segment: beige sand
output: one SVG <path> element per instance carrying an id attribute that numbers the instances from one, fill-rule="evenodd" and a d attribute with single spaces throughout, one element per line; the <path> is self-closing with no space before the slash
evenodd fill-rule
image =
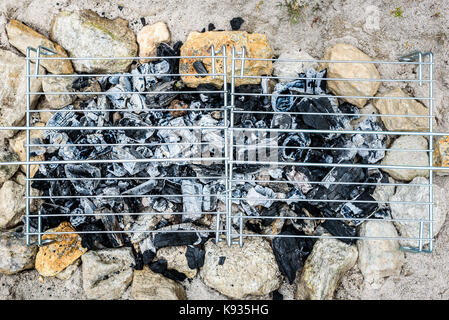
<path id="1" fill-rule="evenodd" d="M 449 131 L 448 109 L 449 105 L 449 64 L 448 38 L 449 22 L 449 7 L 444 1 L 432 0 L 388 1 L 364 0 L 315 0 L 305 1 L 310 4 L 304 11 L 300 22 L 294 26 L 287 23 L 285 11 L 278 8 L 276 0 L 241 0 L 227 1 L 135 0 L 119 1 L 87 0 L 1 0 L 0 5 L 0 47 L 10 49 L 5 31 L 5 23 L 11 18 L 20 20 L 47 36 L 52 17 L 61 10 L 91 9 L 110 18 L 121 17 L 127 19 L 135 32 L 141 28 L 140 18 L 144 17 L 149 24 L 161 21 L 167 22 L 172 34 L 172 41 L 184 40 L 190 31 L 200 30 L 213 22 L 217 29 L 229 29 L 229 19 L 240 15 L 245 20 L 242 30 L 266 33 L 276 54 L 294 45 L 307 52 L 319 59 L 327 46 L 340 40 L 357 46 L 369 55 L 381 60 L 395 60 L 398 56 L 415 50 L 432 51 L 436 59 L 435 89 L 438 118 L 436 124 L 439 131 Z M 447 267 L 449 263 L 449 223 L 447 223 L 437 238 L 434 254 L 407 254 L 406 262 L 400 276 L 387 279 L 380 289 L 367 288 L 363 284 L 363 278 L 356 268 L 346 275 L 336 295 L 338 299 L 449 299 L 449 283 L 447 279 Z M 79 269 L 70 280 L 45 279 L 43 283 L 39 282 L 36 270 L 13 276 L 0 275 L 0 299 L 31 299 L 35 298 L 52 299 L 83 299 Z M 188 286 L 188 297 L 192 299 L 214 299 L 223 297 L 204 286 L 197 278 Z M 411 67 L 392 68 L 385 65 L 378 68 L 383 78 L 416 78 L 415 70 Z M 427 93 L 422 89 L 410 85 L 404 88 L 416 96 Z M 283 286 L 281 291 L 287 299 L 292 297 L 293 286 Z M 402 17 L 393 17 L 391 11 L 401 5 Z M 438 179 L 439 184 L 449 186 L 447 179 Z M 118 5 L 125 7 L 120 12 Z"/>

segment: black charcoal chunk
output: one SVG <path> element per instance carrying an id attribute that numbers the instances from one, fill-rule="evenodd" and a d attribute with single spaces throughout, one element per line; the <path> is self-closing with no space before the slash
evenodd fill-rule
<path id="1" fill-rule="evenodd" d="M 279 235 L 282 237 L 275 237 L 272 242 L 272 247 L 280 271 L 288 280 L 291 285 L 294 281 L 298 270 L 303 267 L 305 259 L 311 251 L 314 243 L 314 239 L 309 239 L 302 237 L 294 237 L 297 236 L 305 236 L 305 234 L 297 230 L 289 224 Z"/>
<path id="2" fill-rule="evenodd" d="M 348 202 L 343 205 L 340 210 L 340 214 L 345 218 L 351 219 L 350 222 L 356 226 L 357 226 L 364 222 L 364 220 L 358 220 L 355 218 L 361 218 L 366 219 L 371 217 L 378 209 L 378 205 L 375 199 L 366 191 L 361 194 L 353 199 L 352 198 L 353 202 Z"/>
<path id="3" fill-rule="evenodd" d="M 367 117 L 364 121 L 360 122 L 355 130 L 360 131 L 372 131 L 373 133 L 358 134 L 352 135 L 351 141 L 357 149 L 357 153 L 362 159 L 362 163 L 375 163 L 379 161 L 385 157 L 385 153 L 387 136 L 383 134 L 378 134 L 374 133 L 384 131 L 382 124 L 377 121 L 376 117 Z"/>
<path id="4" fill-rule="evenodd" d="M 174 232 L 176 233 L 170 232 L 164 232 L 162 233 L 157 233 L 154 237 L 153 242 L 156 249 L 169 246 L 177 246 L 190 245 L 195 244 L 198 240 L 198 236 L 196 232 Z M 181 230 L 183 229 L 178 229 Z"/>
<path id="5" fill-rule="evenodd" d="M 348 224 L 341 220 L 326 219 L 322 225 L 331 235 L 335 236 L 339 240 L 347 244 L 353 244 L 358 240 L 353 238 L 357 236 L 357 229 L 353 226 L 348 225 Z M 326 209 L 324 209 L 322 213 L 323 217 L 335 217 L 335 214 Z"/>
<path id="6" fill-rule="evenodd" d="M 225 263 L 226 257 L 224 256 L 220 256 L 219 259 L 218 263 L 219 265 L 223 265 Z"/>
<path id="7" fill-rule="evenodd" d="M 234 32 L 235 31 L 240 29 L 242 24 L 244 23 L 244 19 L 243 19 L 240 17 L 236 17 L 232 19 L 231 20 L 230 22 L 231 28 Z"/>
<path id="8" fill-rule="evenodd" d="M 213 23 L 209 23 L 208 27 L 208 31 L 212 31 L 216 29 L 215 25 Z"/>
<path id="9" fill-rule="evenodd" d="M 276 290 L 272 292 L 272 300 L 283 300 L 284 297 L 283 296 L 278 290 Z"/>
<path id="10" fill-rule="evenodd" d="M 150 264 L 150 268 L 153 272 L 162 274 L 164 276 L 175 281 L 179 281 L 181 282 L 185 280 L 187 278 L 185 274 L 179 272 L 173 269 L 168 269 L 167 266 L 167 261 L 164 259 L 160 259 Z"/>
<path id="11" fill-rule="evenodd" d="M 100 169 L 89 164 L 83 163 L 85 164 L 69 164 L 65 165 L 65 173 L 67 178 L 71 178 L 73 180 L 70 180 L 77 192 L 83 195 L 92 195 L 95 189 L 99 185 L 99 180 L 95 180 L 91 178 L 97 179 L 101 177 L 101 173 Z"/>
<path id="12" fill-rule="evenodd" d="M 194 68 L 198 74 L 202 74 L 201 77 L 205 77 L 205 73 L 206 75 L 208 72 L 206 68 L 201 60 L 198 60 L 194 62 L 193 65 Z"/>
<path id="13" fill-rule="evenodd" d="M 187 248 L 185 255 L 190 269 L 195 269 L 203 267 L 205 255 L 205 250 L 199 248 L 194 246 L 193 246 L 188 245 Z"/>

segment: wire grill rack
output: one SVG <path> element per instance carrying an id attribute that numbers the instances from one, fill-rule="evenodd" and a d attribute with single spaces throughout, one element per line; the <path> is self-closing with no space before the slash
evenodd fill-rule
<path id="1" fill-rule="evenodd" d="M 222 121 L 217 124 L 210 125 L 124 126 L 90 126 L 88 130 L 110 131 L 121 130 L 147 130 L 164 131 L 167 135 L 184 133 L 199 136 L 194 142 L 173 141 L 165 143 L 167 148 L 182 148 L 184 143 L 191 152 L 172 158 L 96 159 L 61 161 L 38 161 L 30 159 L 31 149 L 37 147 L 46 148 L 65 145 L 33 144 L 30 137 L 32 130 L 87 130 L 86 126 L 55 126 L 37 127 L 33 125 L 32 117 L 35 112 L 65 113 L 69 112 L 113 112 L 117 109 L 70 110 L 62 109 L 31 110 L 30 99 L 32 95 L 81 95 L 91 97 L 105 96 L 106 92 L 32 92 L 30 82 L 34 78 L 67 78 L 118 76 L 114 74 L 39 74 L 39 65 L 41 61 L 49 59 L 87 60 L 120 59 L 138 60 L 142 57 L 101 58 L 95 57 L 61 58 L 52 56 L 53 52 L 46 47 L 28 48 L 26 60 L 27 111 L 25 116 L 26 122 L 24 126 L 2 127 L 1 130 L 22 130 L 26 132 L 26 161 L 4 162 L 0 165 L 17 164 L 26 166 L 26 217 L 25 232 L 28 244 L 36 243 L 44 246 L 42 223 L 43 214 L 31 210 L 33 201 L 51 199 L 31 193 L 31 184 L 41 179 L 31 176 L 31 167 L 35 165 L 46 166 L 60 164 L 106 163 L 141 163 L 147 165 L 154 163 L 177 163 L 210 166 L 216 164 L 222 166 L 223 170 L 220 175 L 212 174 L 196 176 L 167 176 L 151 177 L 152 180 L 175 181 L 216 181 L 224 184 L 224 189 L 208 195 L 217 197 L 221 204 L 214 210 L 195 212 L 203 217 L 215 216 L 215 222 L 208 227 L 179 230 L 160 229 L 79 231 L 78 233 L 98 233 L 115 234 L 126 233 L 199 232 L 213 235 L 217 241 L 226 241 L 229 245 L 236 243 L 243 245 L 246 237 L 268 237 L 345 238 L 323 234 L 299 235 L 259 234 L 245 231 L 245 223 L 249 220 L 279 221 L 293 218 L 289 216 L 258 216 L 246 215 L 234 204 L 247 199 L 233 193 L 237 185 L 244 183 L 257 183 L 269 186 L 273 184 L 300 184 L 304 182 L 265 178 L 251 179 L 240 173 L 242 168 L 250 166 L 261 168 L 310 167 L 388 169 L 404 170 L 408 169 L 425 170 L 429 172 L 428 184 L 389 183 L 388 186 L 405 186 L 413 192 L 414 187 L 428 188 L 428 199 L 423 202 L 414 201 L 399 203 L 404 206 L 413 205 L 422 206 L 428 213 L 426 219 L 398 219 L 388 218 L 377 221 L 407 222 L 416 224 L 416 236 L 412 238 L 398 237 L 349 237 L 353 239 L 370 240 L 383 239 L 416 241 L 417 245 L 403 250 L 431 252 L 433 248 L 434 177 L 433 171 L 448 169 L 433 166 L 433 137 L 449 134 L 434 132 L 433 120 L 434 116 L 433 77 L 434 62 L 432 52 L 415 52 L 396 61 L 350 61 L 266 59 L 248 56 L 245 47 L 239 49 L 223 47 L 217 50 L 212 46 L 210 56 L 184 56 L 162 57 L 166 59 L 210 59 L 212 68 L 207 74 L 188 73 L 166 74 L 166 76 L 207 76 L 224 80 L 222 90 L 195 90 L 122 92 L 131 95 L 135 94 L 148 95 L 176 93 L 203 94 L 223 94 L 223 105 L 203 111 L 220 112 Z M 338 96 L 323 94 L 319 97 L 340 98 L 391 99 L 411 99 L 428 102 L 428 115 L 381 115 L 385 117 L 422 117 L 428 119 L 429 130 L 421 132 L 335 130 L 247 128 L 238 120 L 243 114 L 278 115 L 284 113 L 276 111 L 249 111 L 236 106 L 236 100 L 252 96 L 272 98 L 273 93 L 265 89 L 263 93 L 248 92 L 235 85 L 236 79 L 257 78 L 263 83 L 269 81 L 288 81 L 308 78 L 246 75 L 244 65 L 251 61 L 261 61 L 283 63 L 372 63 L 378 65 L 385 64 L 392 67 L 410 65 L 417 68 L 417 79 L 318 78 L 314 80 L 359 81 L 389 83 L 410 83 L 428 87 L 428 94 L 421 97 L 402 98 L 383 96 Z M 277 158 L 261 159 L 257 157 L 250 159 L 238 156 L 256 150 L 276 154 L 282 147 L 273 142 L 280 133 L 362 134 L 394 136 L 406 134 L 427 137 L 429 144 L 428 148 L 413 150 L 427 153 L 429 158 L 428 166 L 365 164 L 323 163 L 296 161 L 282 161 Z M 93 216 L 120 216 L 159 215 L 182 216 L 189 212 L 153 212 L 110 212 L 92 213 Z M 76 194 L 65 196 L 75 198 L 102 198 L 151 197 L 153 195 L 139 192 L 135 194 L 115 194 L 89 195 Z M 201 189 L 191 194 L 163 194 L 156 197 L 192 199 L 199 202 L 206 196 Z M 211 142 L 204 138 L 209 134 L 219 135 L 221 141 L 213 146 L 214 155 L 204 155 L 201 151 L 204 146 L 210 146 Z M 319 221 L 332 220 L 348 221 L 352 219 L 341 217 L 331 217 L 295 216 L 295 220 Z M 308 184 L 337 184 L 358 185 L 357 181 L 334 182 L 308 181 Z M 254 144 L 246 142 L 240 138 L 248 135 L 261 138 Z M 346 150 L 341 147 L 314 146 L 315 150 Z M 343 114 L 321 113 L 308 113 L 317 117 L 339 116 Z M 117 177 L 116 180 L 141 179 L 143 183 L 150 177 Z M 282 94 L 283 97 L 311 97 L 311 94 Z M 127 73 L 119 76 L 131 77 L 152 75 Z M 82 178 L 82 180 L 111 180 L 106 177 Z M 31 228 L 31 219 L 38 219 L 37 228 Z M 278 201 L 277 197 L 265 197 L 265 201 Z M 395 150 L 386 148 L 382 151 L 399 152 L 412 150 Z M 54 178 L 58 183 L 72 178 Z M 177 110 L 160 108 L 155 110 L 164 112 Z M 296 199 L 295 201 L 313 202 L 313 199 Z M 138 146 L 139 142 L 117 146 Z M 73 214 L 60 212 L 58 216 L 64 217 Z M 79 145 L 96 147 L 100 144 L 83 144 Z M 183 112 L 196 112 L 190 109 L 178 109 Z M 386 183 L 376 182 L 372 186 L 382 186 Z M 218 60 L 224 65 L 221 69 L 217 67 Z M 381 116 L 369 113 L 358 116 Z M 144 57 L 144 59 L 156 59 L 161 57 Z M 142 109 L 143 113 L 156 109 Z M 361 222 L 372 218 L 360 218 Z M 36 63 L 33 71 L 31 62 Z M 335 203 L 340 200 L 328 200 Z M 286 112 L 292 115 L 296 112 Z M 428 247 L 423 246 L 428 241 Z"/>

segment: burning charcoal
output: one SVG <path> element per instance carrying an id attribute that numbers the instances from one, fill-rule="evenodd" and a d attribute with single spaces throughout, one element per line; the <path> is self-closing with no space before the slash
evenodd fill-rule
<path id="1" fill-rule="evenodd" d="M 273 253 L 274 253 L 280 272 L 288 279 L 290 284 L 293 284 L 296 277 L 297 270 L 303 267 L 305 259 L 313 248 L 314 240 L 305 238 L 305 234 L 297 230 L 291 226 L 287 226 L 279 235 L 281 237 L 275 237 L 272 242 Z M 288 239 L 287 236 L 293 236 Z"/>
<path id="2" fill-rule="evenodd" d="M 246 199 L 247 203 L 251 206 L 262 206 L 266 208 L 268 208 L 272 205 L 274 200 L 272 200 L 277 198 L 277 194 L 271 189 L 267 187 L 263 187 L 259 185 L 254 186 L 256 187 L 250 189 L 247 194 Z"/>
<path id="3" fill-rule="evenodd" d="M 279 201 L 277 201 L 273 203 L 269 208 L 263 207 L 260 213 L 261 216 L 274 217 L 279 216 L 280 214 L 280 210 L 283 205 L 283 203 Z M 273 221 L 273 219 L 267 218 L 266 218 L 262 220 L 262 224 L 263 226 L 267 226 L 271 224 Z"/>
<path id="4" fill-rule="evenodd" d="M 308 77 L 306 81 L 302 79 L 289 82 L 276 84 L 274 91 L 271 98 L 271 105 L 273 110 L 279 112 L 286 112 L 293 108 L 296 103 L 301 100 L 301 97 L 287 95 L 302 95 L 306 94 L 315 95 L 325 94 L 325 81 L 314 79 L 317 78 L 322 78 L 325 76 L 326 70 L 319 72 L 312 70 L 307 70 L 306 74 L 299 74 L 299 77 L 304 78 Z M 326 97 L 321 99 L 327 99 Z"/>
<path id="5" fill-rule="evenodd" d="M 203 192 L 203 188 L 202 184 L 198 183 L 194 183 L 193 181 L 189 180 L 182 180 L 181 187 L 183 198 L 183 221 L 194 221 L 201 218 L 202 212 L 202 206 L 203 198 L 202 196 Z"/>
<path id="6" fill-rule="evenodd" d="M 112 215 L 101 215 L 100 218 L 104 226 L 105 230 L 110 231 L 120 231 L 121 229 L 118 216 Z M 123 237 L 121 233 L 107 233 L 107 237 L 109 238 L 111 244 L 114 248 L 123 246 L 124 245 L 124 241 Z"/>
<path id="7" fill-rule="evenodd" d="M 365 191 L 365 192 L 359 195 L 351 200 L 358 201 L 373 201 L 369 203 L 349 202 L 345 203 L 340 210 L 340 214 L 345 218 L 368 218 L 372 216 L 378 209 L 378 204 L 374 202 L 376 201 L 369 193 Z M 350 222 L 356 226 L 360 225 L 364 220 L 350 220 Z"/>
<path id="8" fill-rule="evenodd" d="M 239 30 L 241 26 L 244 22 L 244 20 L 240 17 L 236 17 L 232 19 L 231 18 L 230 24 L 233 31 Z"/>
<path id="9" fill-rule="evenodd" d="M 84 211 L 80 208 L 75 208 L 71 213 L 70 220 L 70 224 L 75 228 L 82 224 L 87 222 L 87 219 L 88 217 L 84 215 Z"/>
<path id="10" fill-rule="evenodd" d="M 130 98 L 127 102 L 127 109 L 132 111 L 138 114 L 142 112 L 146 107 L 146 104 L 144 95 L 136 94 L 132 94 Z"/>
<path id="11" fill-rule="evenodd" d="M 385 154 L 387 135 L 377 134 L 373 132 L 379 132 L 384 130 L 381 124 L 377 121 L 376 117 L 367 117 L 364 121 L 360 122 L 358 126 L 355 130 L 360 131 L 372 131 L 372 134 L 358 134 L 352 135 L 352 141 L 355 147 L 360 148 L 356 151 L 362 159 L 362 163 L 375 163 L 379 161 L 384 158 Z M 375 150 L 380 149 L 382 150 Z"/>
<path id="12" fill-rule="evenodd" d="M 101 173 L 100 169 L 91 165 L 85 163 L 83 164 L 69 164 L 65 165 L 65 173 L 67 178 L 72 178 L 71 182 L 75 188 L 77 192 L 83 195 L 92 195 L 94 190 L 98 186 L 99 182 L 98 180 L 90 180 L 93 178 L 97 179 L 101 177 Z M 86 177 L 86 180 L 82 179 Z"/>
<path id="13" fill-rule="evenodd" d="M 353 244 L 358 240 L 353 238 L 357 236 L 357 229 L 340 220 L 329 219 L 325 219 L 324 223 L 322 225 L 327 231 L 341 241 L 348 244 Z M 323 217 L 335 217 L 334 213 L 325 208 L 322 212 Z M 337 238 L 339 237 L 346 237 L 344 238 Z"/>
<path id="14" fill-rule="evenodd" d="M 157 55 L 158 57 L 173 56 L 179 56 L 180 54 L 180 46 L 181 48 L 183 42 L 179 41 L 174 44 L 173 48 L 168 45 L 169 44 L 164 43 L 160 43 L 157 48 Z M 168 59 L 162 60 L 167 63 L 168 63 L 168 69 L 165 73 L 170 73 L 175 74 L 179 73 L 179 59 L 175 58 L 171 58 L 173 59 Z M 162 77 L 163 82 L 164 81 L 168 81 L 172 78 L 170 77 Z"/>
<path id="15" fill-rule="evenodd" d="M 142 155 L 141 155 L 132 148 L 124 147 L 114 147 L 111 156 L 112 159 L 125 160 L 130 160 L 143 159 Z M 145 169 L 145 163 L 139 162 L 127 162 L 125 161 L 119 165 L 115 165 L 114 170 L 116 166 L 122 166 L 130 175 L 134 175 L 140 172 Z"/>
<path id="16" fill-rule="evenodd" d="M 300 167 L 296 168 L 295 166 L 292 166 L 291 170 L 287 171 L 286 175 L 288 180 L 297 182 L 296 186 L 303 194 L 307 194 L 311 189 L 313 189 L 312 185 L 308 183 L 309 181 L 309 176 L 311 176 L 310 171 L 305 167 Z M 297 169 L 298 171 L 295 170 Z"/>
<path id="17" fill-rule="evenodd" d="M 287 138 L 283 141 L 282 146 L 283 146 L 282 151 L 282 156 L 284 160 L 289 161 L 300 161 L 303 154 L 305 154 L 306 150 L 305 148 L 309 146 L 311 142 L 309 135 L 300 132 L 300 133 L 292 135 L 287 136 Z"/>
<path id="18" fill-rule="evenodd" d="M 206 68 L 201 60 L 198 60 L 194 62 L 193 65 L 194 68 L 198 74 L 203 74 L 203 75 L 200 76 L 204 78 L 205 76 L 204 74 L 208 74 L 208 72 Z M 197 75 L 196 77 L 198 77 Z"/>
<path id="19" fill-rule="evenodd" d="M 158 184 L 158 180 L 149 180 L 143 183 L 142 183 L 137 186 L 127 190 L 122 193 L 125 195 L 145 195 L 149 194 L 149 192 L 156 188 Z"/>
<path id="20" fill-rule="evenodd" d="M 203 267 L 205 255 L 205 250 L 192 246 L 188 245 L 187 248 L 185 255 L 190 269 L 195 269 Z"/>
<path id="21" fill-rule="evenodd" d="M 110 242 L 105 233 L 102 233 L 102 231 L 105 231 L 103 224 L 100 220 L 94 220 L 89 223 L 83 224 L 77 227 L 76 230 L 79 231 L 82 239 L 82 246 L 90 250 L 96 250 L 101 249 L 108 248 L 112 247 Z M 82 233 L 87 232 L 89 233 Z"/>
<path id="22" fill-rule="evenodd" d="M 84 88 L 88 86 L 89 84 L 89 77 L 79 77 L 75 79 L 72 84 L 72 88 L 77 91 L 79 91 Z"/>
<path id="23" fill-rule="evenodd" d="M 164 232 L 155 234 L 153 241 L 155 248 L 158 249 L 169 246 L 175 246 L 190 245 L 195 244 L 198 240 L 198 236 L 196 232 Z M 177 230 L 183 230 L 182 228 Z"/>
<path id="24" fill-rule="evenodd" d="M 145 76 L 138 76 L 141 74 L 139 68 L 136 68 L 131 71 L 132 76 L 133 74 L 132 81 L 133 91 L 142 92 L 146 90 L 145 81 Z"/>

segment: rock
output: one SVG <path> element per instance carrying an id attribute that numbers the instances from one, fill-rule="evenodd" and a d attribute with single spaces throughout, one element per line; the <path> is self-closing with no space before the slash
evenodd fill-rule
<path id="1" fill-rule="evenodd" d="M 120 248 L 106 249 L 88 252 L 81 257 L 82 263 L 83 288 L 88 299 L 100 299 L 115 300 L 121 297 L 132 280 L 133 276 L 133 271 L 132 266 L 136 263 L 130 247 Z"/>
<path id="2" fill-rule="evenodd" d="M 26 204 L 24 200 L 25 192 L 25 187 L 13 181 L 9 180 L 3 184 L 0 190 L 0 229 L 7 229 L 15 226 L 20 223 L 23 215 L 25 214 Z"/>
<path id="3" fill-rule="evenodd" d="M 299 62 L 277 61 L 273 63 L 273 75 L 280 77 L 279 80 L 281 82 L 290 82 L 297 78 L 299 73 L 305 73 L 307 69 L 311 69 L 318 70 L 318 63 L 314 62 Z M 315 59 L 306 52 L 299 49 L 294 50 L 290 49 L 290 50 L 283 52 L 279 55 L 278 60 L 313 60 Z"/>
<path id="4" fill-rule="evenodd" d="M 301 276 L 297 284 L 295 295 L 295 299 L 300 300 L 306 299 L 315 300 L 328 300 L 333 298 L 334 292 L 342 276 L 356 264 L 358 254 L 356 246 L 352 246 L 335 239 L 320 239 L 315 244 L 311 253 L 307 259 L 303 268 Z"/>
<path id="5" fill-rule="evenodd" d="M 258 296 L 265 295 L 279 288 L 282 282 L 282 278 L 272 251 L 269 242 L 259 237 L 245 238 L 243 247 L 236 245 L 229 246 L 224 242 L 220 242 L 216 244 L 211 240 L 207 241 L 205 245 L 205 259 L 203 267 L 200 270 L 200 274 L 205 284 L 221 293 L 233 298 L 241 299 L 248 295 L 254 295 Z"/>
<path id="6" fill-rule="evenodd" d="M 71 277 L 81 264 L 81 260 L 79 259 L 78 258 L 75 262 L 67 267 L 62 271 L 55 275 L 56 278 L 62 280 L 67 280 L 71 278 Z"/>
<path id="7" fill-rule="evenodd" d="M 0 186 L 2 186 L 4 182 L 5 182 L 11 178 L 17 171 L 20 165 L 16 164 L 9 164 L 7 165 L 0 165 Z M 5 148 L 0 147 L 0 162 L 12 162 L 19 161 L 19 157 L 16 154 L 9 151 Z"/>
<path id="8" fill-rule="evenodd" d="M 181 55 L 190 56 L 207 56 L 211 55 L 210 49 L 212 44 L 217 51 L 225 44 L 227 48 L 227 74 L 230 80 L 231 74 L 231 47 L 234 45 L 237 51 L 241 51 L 242 47 L 246 46 L 246 57 L 255 58 L 264 58 L 271 59 L 273 56 L 273 52 L 265 35 L 256 33 L 252 34 L 242 31 L 212 31 L 203 33 L 195 32 L 191 32 L 186 41 L 181 48 Z M 246 60 L 244 67 L 244 76 L 250 76 L 271 75 L 272 69 L 272 61 Z M 211 58 L 200 59 L 184 58 L 180 60 L 179 69 L 180 73 L 189 74 L 193 74 L 197 73 L 193 65 L 196 61 L 201 61 L 209 73 L 213 73 Z M 218 76 L 214 79 L 210 76 L 199 77 L 195 76 L 184 76 L 180 78 L 188 87 L 197 87 L 199 84 L 210 83 L 219 88 L 223 85 L 223 77 Z M 245 84 L 259 84 L 262 78 L 236 78 L 235 85 L 238 86 Z M 223 59 L 217 58 L 215 63 L 216 73 L 224 73 L 223 64 Z M 236 74 L 240 74 L 241 64 L 237 62 L 235 66 L 235 70 Z"/>
<path id="9" fill-rule="evenodd" d="M 9 231 L 7 232 L 0 232 L 0 273 L 9 274 L 14 274 L 34 267 L 35 259 L 38 248 L 36 245 L 27 246 L 25 236 L 22 232 Z"/>
<path id="10" fill-rule="evenodd" d="M 373 103 L 380 114 L 403 115 L 414 115 L 429 116 L 429 110 L 422 104 L 416 100 L 408 99 L 375 99 Z M 429 119 L 422 117 L 393 117 L 380 117 L 388 131 L 428 131 L 429 127 Z M 409 96 L 399 88 L 396 88 L 387 92 L 376 95 L 379 97 L 400 97 L 409 98 Z"/>
<path id="11" fill-rule="evenodd" d="M 67 51 L 71 57 L 134 57 L 137 53 L 137 45 L 135 35 L 129 28 L 126 20 L 119 18 L 111 20 L 98 16 L 95 12 L 88 10 L 71 12 L 64 11 L 60 13 L 53 19 L 51 27 L 51 38 L 63 46 Z M 126 72 L 133 60 L 76 60 L 72 62 L 75 70 L 80 73 L 84 72 L 91 73 L 111 73 Z"/>
<path id="12" fill-rule="evenodd" d="M 429 162 L 428 153 L 423 151 L 412 151 L 408 152 L 400 151 L 388 151 L 381 165 L 414 166 L 428 166 Z M 390 149 L 420 150 L 426 150 L 428 147 L 428 142 L 423 136 L 401 136 L 396 139 L 390 147 Z M 381 169 L 383 170 L 391 175 L 394 179 L 408 181 L 412 181 L 415 177 L 420 176 L 428 177 L 429 171 L 427 170 L 419 170 L 410 168 L 412 169 Z"/>
<path id="13" fill-rule="evenodd" d="M 183 286 L 173 280 L 167 278 L 160 274 L 151 271 L 147 266 L 142 270 L 135 270 L 131 290 L 131 294 L 134 299 L 139 300 L 186 300 L 187 298 L 186 292 Z"/>
<path id="14" fill-rule="evenodd" d="M 36 257 L 36 270 L 43 276 L 54 276 L 72 264 L 88 250 L 81 246 L 81 237 L 76 232 L 69 222 L 62 222 L 58 227 L 47 230 L 42 237 L 42 240 L 54 240 L 54 241 L 41 247 Z M 72 232 L 74 233 L 54 234 L 47 234 L 50 232 Z"/>
<path id="15" fill-rule="evenodd" d="M 375 65 L 370 63 L 322 63 L 320 69 L 327 68 L 327 78 L 353 78 L 376 79 L 380 79 L 380 75 Z M 374 96 L 380 86 L 380 82 L 368 81 L 344 81 L 328 80 L 327 85 L 328 89 L 337 96 Z M 338 43 L 326 48 L 324 55 L 323 60 L 341 60 L 372 61 L 371 58 L 357 48 L 351 45 L 342 43 Z M 364 98 L 344 98 L 344 100 L 361 108 L 365 105 L 368 99 Z"/>
<path id="16" fill-rule="evenodd" d="M 60 109 L 72 103 L 76 99 L 76 95 L 62 94 L 46 94 L 52 92 L 75 92 L 72 86 L 73 84 L 73 78 L 67 77 L 45 77 L 42 81 L 42 86 L 45 93 L 45 97 L 48 101 L 52 109 Z"/>
<path id="17" fill-rule="evenodd" d="M 167 261 L 167 265 L 168 269 L 173 269 L 184 274 L 189 278 L 195 277 L 197 273 L 197 269 L 192 269 L 188 266 L 188 262 L 186 256 L 187 246 L 174 246 L 170 247 L 165 247 L 158 250 L 156 256 L 157 259 L 164 259 Z"/>
<path id="18" fill-rule="evenodd" d="M 400 250 L 398 240 L 357 240 L 358 254 L 358 265 L 364 277 L 365 281 L 371 284 L 379 284 L 383 277 L 399 275 L 402 266 L 404 262 L 404 253 Z M 386 237 L 397 238 L 398 234 L 392 222 L 379 220 L 377 221 L 367 221 L 361 225 L 359 233 L 360 237 Z"/>
<path id="19" fill-rule="evenodd" d="M 58 54 L 52 55 L 52 57 L 68 57 L 67 52 L 59 45 L 51 41 L 41 34 L 30 28 L 19 21 L 15 20 L 11 20 L 6 27 L 9 42 L 26 56 L 27 47 L 32 47 L 36 49 L 41 45 L 53 50 Z M 74 72 L 72 65 L 70 60 L 41 60 L 40 63 L 48 72 L 55 74 L 70 74 Z"/>
<path id="20" fill-rule="evenodd" d="M 169 43 L 171 39 L 169 31 L 167 25 L 163 22 L 157 22 L 156 24 L 144 26 L 138 33 L 137 36 L 137 42 L 139 46 L 139 57 L 153 57 L 157 56 L 157 48 L 160 43 Z M 140 62 L 145 63 L 152 59 L 141 59 Z"/>
<path id="21" fill-rule="evenodd" d="M 379 206 L 383 207 L 387 207 L 388 205 L 389 204 L 385 202 L 388 202 L 390 198 L 395 192 L 395 186 L 393 185 L 377 185 L 375 189 L 372 195 L 372 196 L 375 200 L 379 202 Z M 396 182 L 390 177 L 389 176 L 388 182 L 389 184 L 393 184 Z"/>
<path id="22" fill-rule="evenodd" d="M 25 123 L 24 119 L 27 106 L 26 93 L 26 72 L 25 67 L 26 63 L 24 58 L 5 50 L 0 49 L 0 127 L 18 126 Z M 30 84 L 30 92 L 37 92 L 41 91 L 42 86 L 40 78 L 31 77 Z M 16 132 L 12 130 L 0 130 L 0 144 L 4 138 L 12 137 Z M 33 109 L 40 96 L 38 95 L 30 95 L 30 108 Z M 45 70 L 40 66 L 38 74 L 44 74 Z M 30 63 L 31 70 L 35 70 L 35 64 Z"/>
<path id="23" fill-rule="evenodd" d="M 185 103 L 185 102 L 175 99 L 170 103 L 169 109 L 176 109 L 170 112 L 171 115 L 176 118 L 176 117 L 180 117 L 185 115 L 187 114 L 188 104 Z M 181 109 L 185 109 L 186 110 L 181 110 Z"/>
<path id="24" fill-rule="evenodd" d="M 13 151 L 19 156 L 20 161 L 26 161 L 26 151 L 25 147 L 26 139 L 26 131 L 22 131 L 13 138 L 9 140 L 10 146 Z M 30 161 L 44 161 L 45 159 L 44 154 L 46 150 L 45 147 L 30 147 L 30 157 Z M 42 130 L 30 130 L 30 143 L 36 144 L 39 143 L 43 143 L 42 138 Z M 39 169 L 39 165 L 30 165 L 30 177 L 32 178 Z M 39 127 L 43 127 L 46 125 L 44 123 L 40 122 L 33 125 Z M 24 173 L 26 173 L 26 165 L 21 165 L 21 168 Z M 33 154 L 38 154 L 34 156 L 31 156 Z"/>
<path id="25" fill-rule="evenodd" d="M 392 219 L 404 219 L 429 220 L 428 209 L 428 205 L 424 205 L 405 203 L 390 203 Z M 440 230 L 446 218 L 446 214 L 449 209 L 447 202 L 447 191 L 435 184 L 433 186 L 434 201 L 433 218 L 433 232 L 432 237 L 436 236 Z M 425 186 L 420 187 L 398 186 L 395 193 L 390 199 L 391 202 L 397 201 L 406 202 L 429 202 L 429 188 Z M 407 238 L 418 238 L 420 225 L 419 221 L 395 221 L 394 223 L 402 237 Z M 418 247 L 418 240 L 400 240 L 400 245 L 405 246 Z M 416 177 L 409 184 L 429 184 L 428 179 L 421 177 Z M 429 238 L 429 232 L 428 228 L 429 224 L 424 222 L 423 225 L 423 238 Z M 423 245 L 429 244 L 429 240 L 423 240 Z"/>
<path id="26" fill-rule="evenodd" d="M 435 170 L 434 172 L 438 175 L 449 175 L 449 136 L 439 136 L 434 143 L 434 166 L 439 167 L 448 167 L 448 170 Z"/>
<path id="27" fill-rule="evenodd" d="M 154 230 L 156 226 L 161 220 L 161 216 L 154 214 L 147 215 L 139 215 L 137 219 L 129 222 L 125 226 L 124 231 L 132 231 L 130 238 L 131 243 L 138 243 L 146 238 L 152 234 L 141 231 Z M 146 211 L 152 213 L 152 211 Z"/>

